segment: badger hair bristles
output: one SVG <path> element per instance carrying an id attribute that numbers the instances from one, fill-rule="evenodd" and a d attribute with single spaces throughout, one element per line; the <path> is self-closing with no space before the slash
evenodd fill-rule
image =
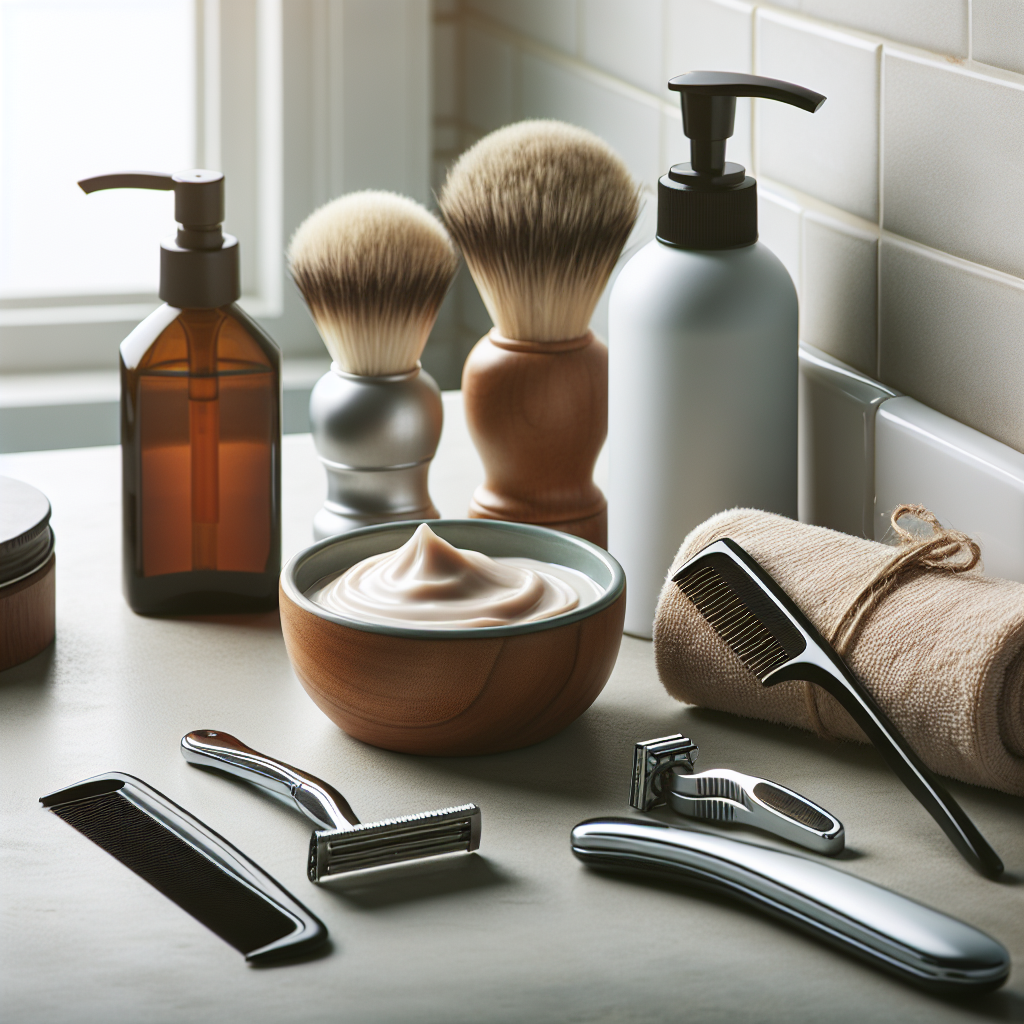
<path id="1" fill-rule="evenodd" d="M 342 196 L 315 210 L 294 233 L 288 252 L 290 271 L 306 302 L 330 354 L 340 370 L 364 376 L 380 376 L 407 372 L 415 367 L 458 266 L 458 255 L 444 226 L 420 204 L 408 198 L 384 191 L 363 191 Z"/>
<path id="2" fill-rule="evenodd" d="M 441 215 L 461 250 L 497 330 L 507 338 L 526 341 L 561 341 L 584 336 L 598 301 L 639 213 L 639 189 L 621 159 L 605 142 L 589 131 L 554 120 L 523 121 L 494 131 L 464 153 L 450 171 L 438 201 Z"/>

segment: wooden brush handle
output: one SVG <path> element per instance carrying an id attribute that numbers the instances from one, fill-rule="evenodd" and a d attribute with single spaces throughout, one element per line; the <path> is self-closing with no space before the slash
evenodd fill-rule
<path id="1" fill-rule="evenodd" d="M 607 540 L 606 499 L 591 477 L 607 432 L 607 348 L 591 334 L 564 342 L 522 342 L 505 339 L 493 330 L 472 349 L 463 370 L 462 389 L 468 428 L 485 466 L 486 480 L 475 492 L 469 511 L 471 517 L 532 523 L 572 533 L 605 547 Z"/>

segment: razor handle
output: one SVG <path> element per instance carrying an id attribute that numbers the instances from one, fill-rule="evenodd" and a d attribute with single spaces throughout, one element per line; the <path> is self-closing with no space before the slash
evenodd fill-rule
<path id="1" fill-rule="evenodd" d="M 289 798 L 298 810 L 322 830 L 345 830 L 360 823 L 347 801 L 334 787 L 312 775 L 254 750 L 230 734 L 214 730 L 195 730 L 181 739 L 181 754 L 190 764 L 215 770 L 234 776 L 276 795 Z"/>
<path id="2" fill-rule="evenodd" d="M 722 837 L 651 822 L 614 818 L 585 820 L 571 831 L 572 851 L 579 860 L 594 868 L 660 877 L 735 898 L 906 981 L 938 994 L 963 994 L 988 991 L 999 987 L 1009 975 L 1009 952 L 993 938 L 967 924 L 872 883 L 804 857 Z"/>

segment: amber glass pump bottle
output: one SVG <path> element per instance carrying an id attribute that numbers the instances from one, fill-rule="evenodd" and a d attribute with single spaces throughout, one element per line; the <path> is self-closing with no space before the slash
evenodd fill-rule
<path id="1" fill-rule="evenodd" d="M 135 172 L 94 177 L 78 183 L 85 192 L 122 187 L 174 190 L 177 236 L 161 245 L 160 297 L 165 303 L 142 321 L 120 345 L 123 515 L 123 581 L 125 598 L 136 613 L 151 614 L 253 611 L 276 607 L 280 557 L 280 354 L 277 345 L 235 304 L 240 295 L 238 240 L 222 233 L 225 178 L 218 172 L 192 170 L 173 175 Z"/>

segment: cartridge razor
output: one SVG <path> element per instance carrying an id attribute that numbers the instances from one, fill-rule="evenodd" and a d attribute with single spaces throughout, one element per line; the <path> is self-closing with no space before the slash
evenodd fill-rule
<path id="1" fill-rule="evenodd" d="M 310 881 L 318 884 L 343 874 L 423 858 L 477 850 L 480 841 L 481 811 L 475 803 L 361 824 L 347 801 L 333 786 L 307 773 L 258 752 L 227 733 L 211 730 L 196 730 L 181 738 L 181 751 L 188 763 L 230 774 L 287 799 L 317 826 L 310 839 L 307 871 Z"/>
<path id="2" fill-rule="evenodd" d="M 678 734 L 636 743 L 630 792 L 630 805 L 643 812 L 665 803 L 679 815 L 721 823 L 740 823 L 769 832 L 816 852 L 832 856 L 844 850 L 845 835 L 842 823 L 826 810 L 799 794 L 777 783 L 729 769 L 714 769 L 692 775 L 699 748 L 689 738 Z"/>

